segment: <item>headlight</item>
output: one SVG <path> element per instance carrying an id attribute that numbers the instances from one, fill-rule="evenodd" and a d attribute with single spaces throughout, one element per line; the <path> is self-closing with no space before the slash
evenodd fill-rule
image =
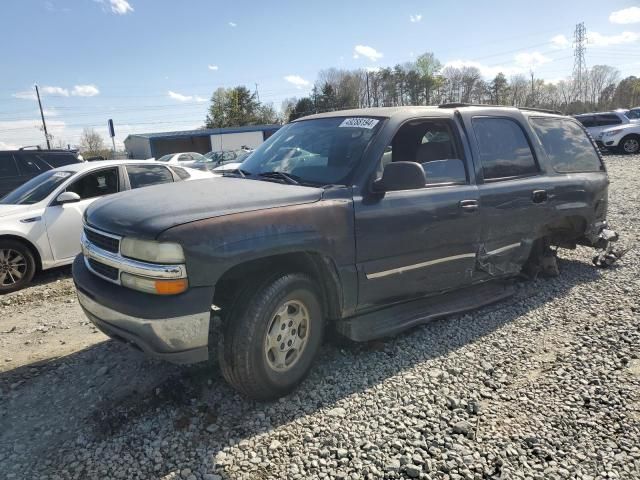
<path id="1" fill-rule="evenodd" d="M 603 132 L 603 136 L 613 136 L 618 134 L 624 130 L 621 129 L 614 129 L 616 130 L 611 130 Z"/>
<path id="2" fill-rule="evenodd" d="M 139 240 L 126 237 L 122 239 L 120 246 L 121 252 L 123 256 L 135 259 L 155 263 L 172 264 L 185 263 L 184 255 L 182 247 L 179 244 L 173 243 Z"/>

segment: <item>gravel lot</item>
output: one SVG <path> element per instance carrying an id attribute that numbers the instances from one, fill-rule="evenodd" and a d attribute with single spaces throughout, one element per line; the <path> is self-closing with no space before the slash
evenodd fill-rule
<path id="1" fill-rule="evenodd" d="M 152 361 L 94 331 L 79 310 L 67 270 L 50 275 L 25 292 L 0 297 L 0 478 L 15 479 L 160 479 L 401 478 L 448 479 L 515 478 L 559 479 L 640 478 L 640 266 L 639 157 L 610 156 L 605 158 L 611 177 L 609 220 L 630 250 L 614 268 L 600 271 L 591 265 L 591 250 L 561 251 L 561 277 L 519 283 L 516 296 L 491 307 L 434 322 L 387 341 L 363 345 L 334 341 L 326 344 L 310 377 L 292 396 L 267 404 L 247 401 L 228 388 L 214 366 L 178 367 Z"/>

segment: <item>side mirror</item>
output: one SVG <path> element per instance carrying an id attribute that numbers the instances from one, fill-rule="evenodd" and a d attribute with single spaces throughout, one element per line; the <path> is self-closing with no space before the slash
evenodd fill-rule
<path id="1" fill-rule="evenodd" d="M 56 204 L 60 205 L 68 203 L 72 203 L 77 202 L 81 200 L 81 198 L 77 193 L 68 191 L 60 194 L 56 199 Z"/>
<path id="2" fill-rule="evenodd" d="M 385 166 L 381 178 L 375 181 L 373 185 L 373 190 L 380 193 L 390 191 L 417 189 L 425 187 L 426 183 L 426 177 L 423 168 L 419 163 L 413 162 L 393 162 Z"/>

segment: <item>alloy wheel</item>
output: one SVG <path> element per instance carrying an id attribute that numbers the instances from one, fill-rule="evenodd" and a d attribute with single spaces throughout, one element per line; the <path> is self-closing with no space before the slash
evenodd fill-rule
<path id="1" fill-rule="evenodd" d="M 631 138 L 626 140 L 623 145 L 623 148 L 626 153 L 631 154 L 637 153 L 640 149 L 640 144 L 638 140 L 634 138 Z"/>
<path id="2" fill-rule="evenodd" d="M 28 266 L 25 258 L 19 251 L 12 249 L 0 249 L 0 286 L 6 287 L 14 285 L 21 281 L 27 271 Z"/>

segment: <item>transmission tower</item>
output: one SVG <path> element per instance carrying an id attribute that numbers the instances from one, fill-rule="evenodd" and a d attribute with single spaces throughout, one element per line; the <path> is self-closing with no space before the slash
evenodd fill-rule
<path id="1" fill-rule="evenodd" d="M 585 58 L 586 44 L 586 29 L 583 22 L 576 25 L 574 33 L 574 40 L 573 44 L 574 48 L 574 66 L 573 71 L 574 87 L 577 100 L 584 101 L 586 97 L 586 73 L 587 71 Z"/>

